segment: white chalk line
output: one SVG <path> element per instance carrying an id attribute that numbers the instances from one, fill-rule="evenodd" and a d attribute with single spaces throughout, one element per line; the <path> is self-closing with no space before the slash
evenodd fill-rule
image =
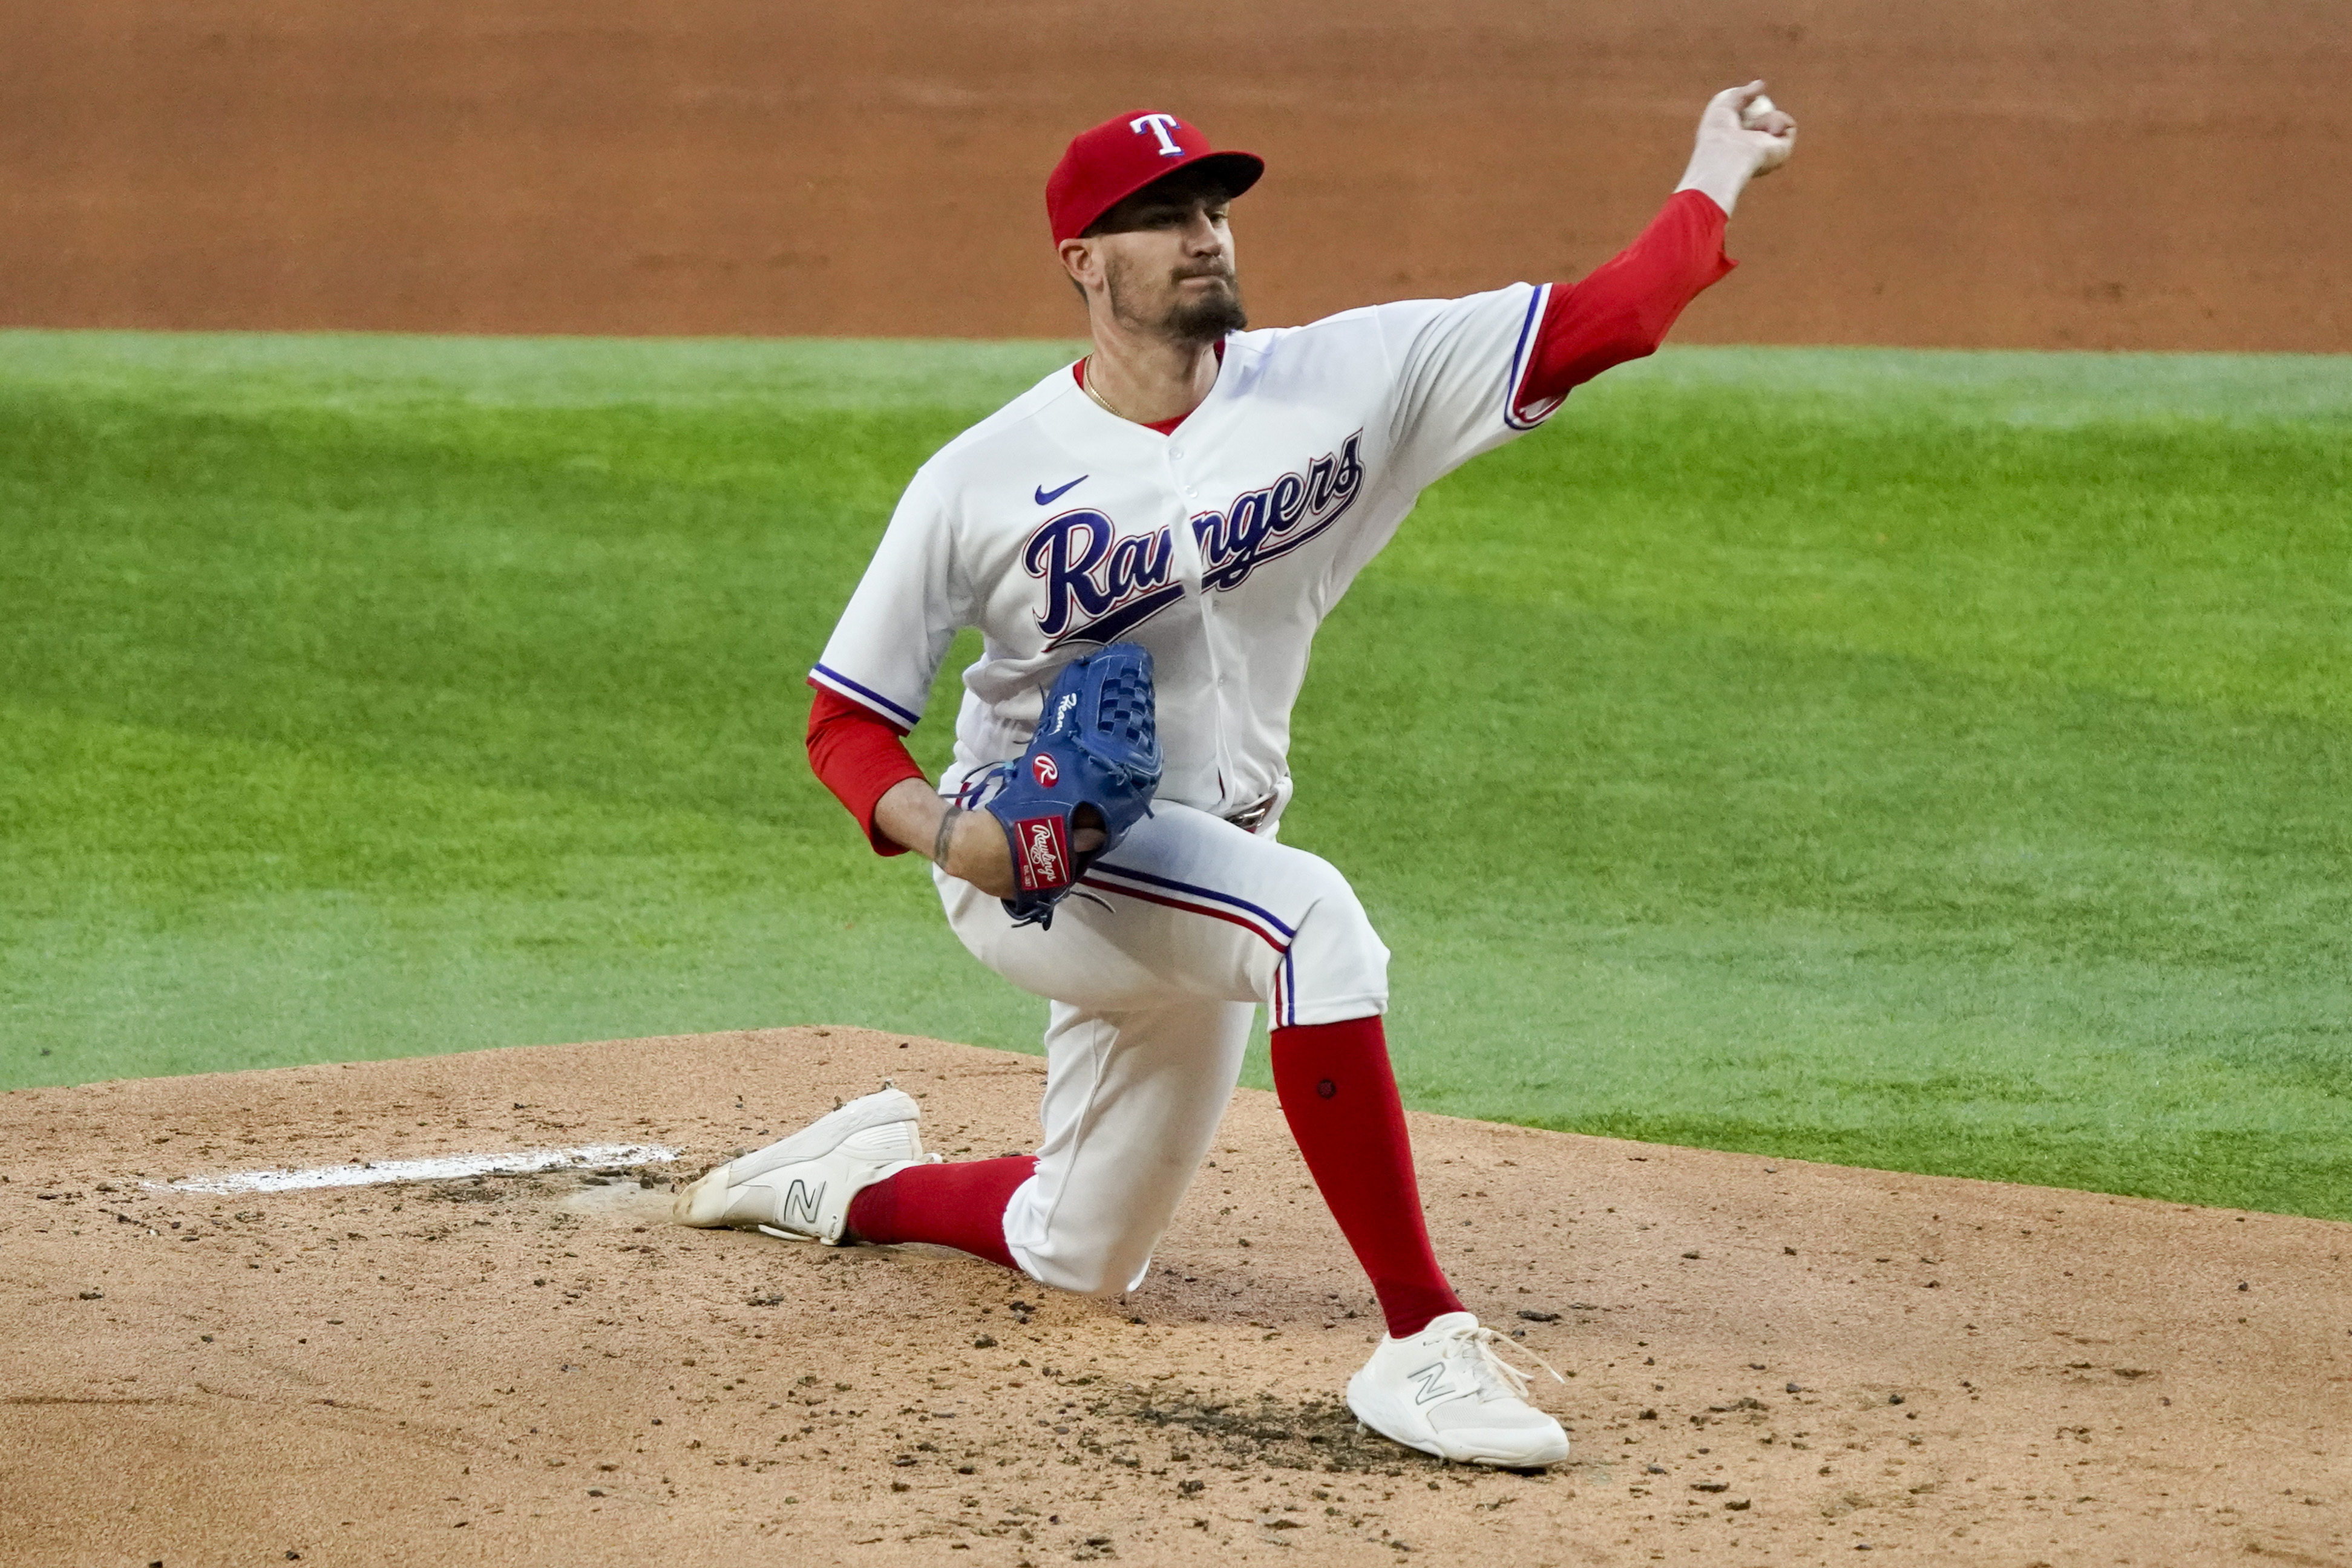
<path id="1" fill-rule="evenodd" d="M 184 1178 L 159 1185 L 184 1192 L 213 1194 L 274 1193 L 310 1189 L 443 1180 L 486 1175 L 525 1174 L 559 1167 L 594 1167 L 669 1162 L 678 1157 L 679 1150 L 656 1144 L 597 1144 L 562 1148 L 547 1148 L 458 1155 L 299 1169 L 267 1169 Z"/>

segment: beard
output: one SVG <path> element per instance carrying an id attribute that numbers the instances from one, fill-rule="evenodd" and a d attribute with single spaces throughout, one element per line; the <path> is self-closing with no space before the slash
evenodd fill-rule
<path id="1" fill-rule="evenodd" d="M 1172 300 L 1156 312 L 1147 312 L 1137 305 L 1131 268 L 1114 262 L 1106 274 L 1106 284 L 1114 318 L 1127 325 L 1178 343 L 1206 345 L 1248 326 L 1235 273 L 1229 267 L 1209 272 L 1181 272 L 1171 276 L 1171 285 L 1191 277 L 1208 277 L 1216 280 L 1216 286 L 1194 298 Z"/>

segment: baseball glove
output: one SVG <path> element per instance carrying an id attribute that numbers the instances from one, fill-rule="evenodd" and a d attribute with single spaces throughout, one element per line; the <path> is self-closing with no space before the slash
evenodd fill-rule
<path id="1" fill-rule="evenodd" d="M 1063 667 L 1049 689 L 1033 741 L 1020 758 L 999 766 L 978 804 L 1000 821 L 1010 844 L 1018 893 L 1002 902 L 1016 925 L 1035 923 L 1049 928 L 1055 908 L 1097 858 L 1110 852 L 1149 810 L 1162 771 L 1154 716 L 1151 657 L 1140 645 L 1120 642 Z M 1077 828 L 1098 827 L 1106 836 L 1101 846 L 1079 855 L 1070 848 Z"/>

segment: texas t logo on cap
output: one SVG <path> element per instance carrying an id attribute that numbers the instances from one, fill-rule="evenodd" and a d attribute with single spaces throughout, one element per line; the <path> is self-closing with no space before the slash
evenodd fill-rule
<path id="1" fill-rule="evenodd" d="M 1140 132 L 1148 131 L 1157 137 L 1160 156 L 1182 157 L 1185 149 L 1170 136 L 1169 132 L 1181 125 L 1175 116 L 1155 112 L 1142 115 L 1129 121 L 1129 130 Z"/>

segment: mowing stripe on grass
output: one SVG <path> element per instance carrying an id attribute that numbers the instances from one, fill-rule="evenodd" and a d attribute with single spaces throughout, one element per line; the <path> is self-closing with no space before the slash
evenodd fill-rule
<path id="1" fill-rule="evenodd" d="M 2352 358 L 1697 350 L 1611 371 L 1539 431 L 1438 485 L 1326 623 L 1294 722 L 1288 841 L 1345 871 L 1393 951 L 1390 1037 L 1408 1103 L 1458 1114 L 1827 1160 L 2352 1218 Z M 0 1087 L 827 1019 L 1035 1051 L 1044 1007 L 975 965 L 946 930 L 920 858 L 877 861 L 800 757 L 809 669 L 915 466 L 1071 351 L 1060 344 L 688 343 L 0 332 Z M 971 637 L 952 649 L 911 747 L 943 764 Z"/>

